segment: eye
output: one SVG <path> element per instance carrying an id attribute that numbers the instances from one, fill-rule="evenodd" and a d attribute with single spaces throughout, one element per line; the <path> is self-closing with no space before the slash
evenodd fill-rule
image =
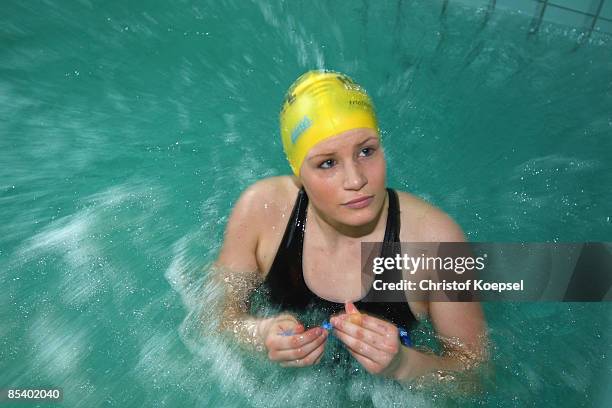
<path id="1" fill-rule="evenodd" d="M 373 155 L 375 151 L 375 149 L 371 147 L 365 147 L 361 149 L 359 155 L 363 157 L 367 157 Z"/>
<path id="2" fill-rule="evenodd" d="M 332 159 L 328 159 L 319 164 L 318 168 L 324 169 L 328 169 L 332 168 L 335 164 L 335 161 Z"/>

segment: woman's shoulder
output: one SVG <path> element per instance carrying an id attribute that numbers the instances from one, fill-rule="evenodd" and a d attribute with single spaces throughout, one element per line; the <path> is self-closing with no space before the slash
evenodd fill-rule
<path id="1" fill-rule="evenodd" d="M 242 220 L 243 225 L 248 226 L 249 234 L 255 237 L 256 244 L 253 250 L 254 257 L 257 269 L 265 275 L 270 268 L 273 261 L 275 252 L 281 240 L 292 211 L 298 192 L 300 188 L 291 176 L 280 176 L 259 180 L 250 186 L 243 192 L 234 209 L 238 214 L 238 218 Z"/>
<path id="2" fill-rule="evenodd" d="M 261 261 L 270 250 L 271 234 L 281 230 L 282 221 L 286 222 L 287 218 L 283 218 L 282 211 L 292 191 L 289 177 L 276 177 L 258 181 L 244 190 L 237 201 L 233 204 L 231 213 L 226 226 L 224 242 L 217 263 L 235 271 L 246 271 L 263 270 Z M 293 187 L 296 191 L 297 196 L 297 187 Z"/>
<path id="3" fill-rule="evenodd" d="M 291 211 L 299 189 L 296 181 L 291 176 L 278 176 L 262 179 L 257 181 L 244 190 L 235 206 L 235 210 L 241 213 L 243 217 L 250 219 L 256 224 L 270 225 L 270 222 L 281 219 L 285 219 L 285 214 Z"/>
<path id="4" fill-rule="evenodd" d="M 413 194 L 401 191 L 397 191 L 400 204 L 401 218 L 401 238 L 403 241 L 420 242 L 460 242 L 465 241 L 465 236 L 460 226 L 444 211 L 436 206 Z"/>
<path id="5" fill-rule="evenodd" d="M 252 205 L 261 207 L 262 204 L 282 206 L 288 201 L 295 199 L 300 188 L 294 178 L 290 176 L 275 176 L 259 180 L 248 187 L 241 196 L 241 200 L 245 200 Z"/>

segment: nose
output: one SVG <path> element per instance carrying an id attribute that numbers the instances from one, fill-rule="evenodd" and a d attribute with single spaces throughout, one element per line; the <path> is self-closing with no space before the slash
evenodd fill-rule
<path id="1" fill-rule="evenodd" d="M 351 161 L 346 162 L 344 168 L 344 188 L 348 190 L 355 190 L 357 191 L 367 184 L 367 179 L 364 174 L 359 164 L 353 160 L 349 160 Z"/>

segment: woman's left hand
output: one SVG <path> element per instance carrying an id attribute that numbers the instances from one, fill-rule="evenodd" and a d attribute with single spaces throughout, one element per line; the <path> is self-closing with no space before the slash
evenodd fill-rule
<path id="1" fill-rule="evenodd" d="M 345 313 L 332 317 L 331 322 L 334 329 L 334 335 L 343 342 L 354 357 L 369 373 L 385 376 L 393 376 L 395 370 L 400 363 L 401 355 L 401 345 L 397 327 L 393 324 L 369 315 L 361 314 L 361 325 L 351 322 L 349 313 Z M 350 302 L 346 307 L 347 311 L 356 309 Z"/>

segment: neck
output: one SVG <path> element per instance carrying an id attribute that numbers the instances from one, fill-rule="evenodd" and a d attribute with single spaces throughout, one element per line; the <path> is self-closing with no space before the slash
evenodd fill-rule
<path id="1" fill-rule="evenodd" d="M 328 218 L 314 207 L 310 203 L 308 213 L 320 230 L 328 245 L 334 245 L 346 239 L 362 241 L 361 239 L 374 233 L 381 224 L 386 224 L 388 209 L 388 202 L 389 198 L 387 194 L 383 203 L 375 218 L 367 224 L 356 226 L 348 225 L 337 222 Z"/>

